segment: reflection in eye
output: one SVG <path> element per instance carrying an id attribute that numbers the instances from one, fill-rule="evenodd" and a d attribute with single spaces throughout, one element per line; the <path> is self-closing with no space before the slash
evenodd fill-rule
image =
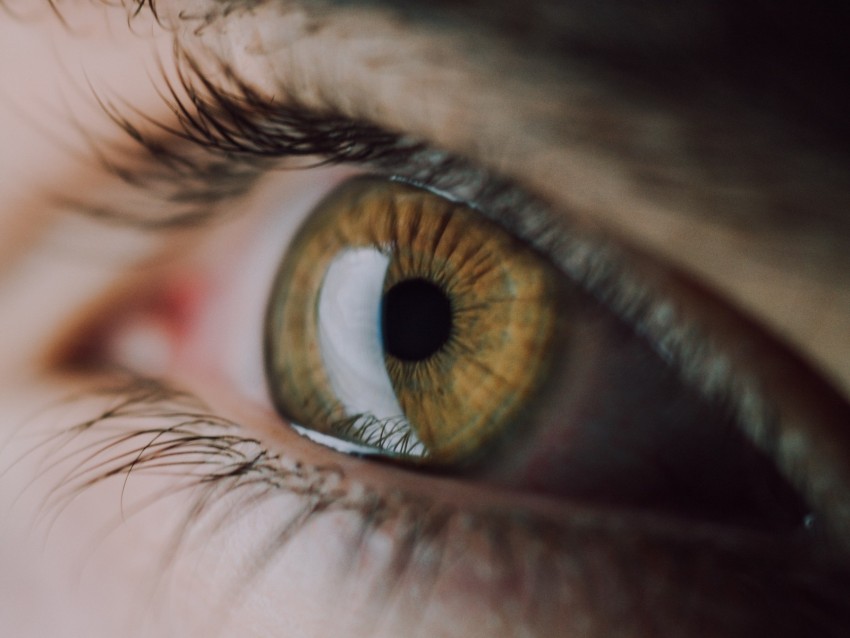
<path id="1" fill-rule="evenodd" d="M 743 524 L 791 529 L 801 526 L 808 510 L 770 462 L 743 438 L 732 414 L 687 387 L 649 344 L 536 251 L 471 208 L 423 189 L 375 178 L 360 178 L 346 183 L 320 203 L 287 252 L 275 282 L 266 324 L 266 365 L 271 394 L 279 410 L 304 435 L 342 450 L 465 474 L 516 488 L 621 505 L 645 507 Z"/>

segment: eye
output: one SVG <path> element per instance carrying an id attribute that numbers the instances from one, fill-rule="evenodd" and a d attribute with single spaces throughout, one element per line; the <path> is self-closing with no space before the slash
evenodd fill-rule
<path id="1" fill-rule="evenodd" d="M 299 230 L 276 231 L 254 221 L 263 249 L 227 238 L 237 253 L 261 254 L 260 268 L 237 257 L 234 265 L 215 249 L 211 288 L 219 290 L 185 317 L 172 308 L 173 288 L 158 286 L 132 315 L 180 315 L 178 367 L 190 359 L 196 370 L 175 372 L 178 378 L 195 377 L 199 366 L 237 377 L 245 395 L 264 397 L 257 387 L 263 383 L 285 422 L 307 437 L 336 450 L 410 466 L 411 471 L 452 475 L 503 489 L 620 508 L 663 512 L 681 517 L 788 531 L 801 529 L 811 511 L 768 458 L 743 435 L 738 417 L 728 405 L 695 389 L 658 346 L 539 251 L 473 206 L 430 190 L 386 178 L 361 176 L 335 187 L 326 183 L 286 224 L 305 218 Z M 131 322 L 120 320 L 119 342 L 138 344 Z M 253 351 L 247 376 L 233 357 Z M 265 332 L 265 354 L 260 356 L 261 333 Z M 254 288 L 248 300 L 236 292 Z M 275 212 L 273 196 L 263 205 Z"/>

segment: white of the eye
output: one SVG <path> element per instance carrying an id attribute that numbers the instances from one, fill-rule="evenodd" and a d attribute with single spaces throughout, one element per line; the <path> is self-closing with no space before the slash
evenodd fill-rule
<path id="1" fill-rule="evenodd" d="M 328 378 L 337 398 L 349 415 L 370 415 L 379 420 L 391 419 L 406 423 L 385 367 L 380 329 L 380 315 L 384 281 L 390 258 L 373 248 L 359 248 L 342 252 L 331 263 L 324 278 L 318 304 L 318 328 L 320 349 Z M 391 446 L 403 437 L 407 439 L 406 447 L 408 452 L 416 450 L 420 453 L 425 449 L 408 426 L 396 429 L 383 444 Z"/>

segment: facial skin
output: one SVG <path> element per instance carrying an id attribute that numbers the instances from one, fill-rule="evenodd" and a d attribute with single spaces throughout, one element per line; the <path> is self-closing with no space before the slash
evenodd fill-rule
<path id="1" fill-rule="evenodd" d="M 0 631 L 10 636 L 548 636 L 845 635 L 850 625 L 850 575 L 845 560 L 850 519 L 850 433 L 846 429 L 850 391 L 850 198 L 845 131 L 826 53 L 801 48 L 792 60 L 742 48 L 738 67 L 712 48 L 733 16 L 694 5 L 693 13 L 655 21 L 612 4 L 613 19 L 581 5 L 530 11 L 522 29 L 496 8 L 479 17 L 477 3 L 424 10 L 406 4 L 161 0 L 153 10 L 84 1 L 48 6 L 0 2 L 0 316 Z M 326 191 L 351 174 L 374 171 L 417 179 L 429 162 L 450 155 L 468 175 L 504 178 L 528 200 L 546 204 L 558 233 L 572 232 L 619 256 L 628 279 L 675 306 L 676 317 L 729 362 L 735 388 L 750 382 L 780 416 L 777 432 L 746 431 L 811 503 L 818 529 L 801 542 L 547 498 L 473 480 L 428 474 L 341 454 L 300 437 L 272 409 L 262 389 L 262 315 L 271 279 L 294 229 Z M 183 83 L 249 93 L 263 102 L 366 123 L 428 144 L 419 165 L 392 166 L 375 157 L 304 170 L 276 170 L 311 162 L 301 158 L 237 159 L 187 141 L 166 78 L 192 114 Z M 188 225 L 163 222 L 200 211 L 214 221 Z M 690 372 L 695 387 L 711 385 L 702 359 Z M 126 381 L 137 375 L 154 376 L 162 385 Z M 794 33 L 779 14 L 775 33 Z M 128 121 L 148 143 L 127 136 Z"/>

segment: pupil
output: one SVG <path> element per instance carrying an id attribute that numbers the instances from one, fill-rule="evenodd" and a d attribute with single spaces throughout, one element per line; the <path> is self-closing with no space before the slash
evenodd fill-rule
<path id="1" fill-rule="evenodd" d="M 425 279 L 417 278 L 399 282 L 386 292 L 382 301 L 381 316 L 381 325 L 384 351 L 401 360 L 412 361 L 424 360 L 436 353 L 448 340 L 452 326 L 452 313 L 450 300 L 440 287 Z"/>

